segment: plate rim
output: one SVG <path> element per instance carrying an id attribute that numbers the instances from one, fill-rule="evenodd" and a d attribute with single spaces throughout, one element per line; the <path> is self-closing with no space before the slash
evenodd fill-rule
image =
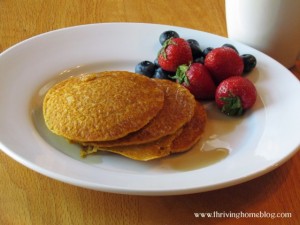
<path id="1" fill-rule="evenodd" d="M 108 192 L 121 193 L 126 194 L 149 195 L 163 195 L 186 194 L 214 190 L 234 185 L 248 181 L 265 174 L 273 170 L 287 161 L 299 150 L 299 144 L 284 157 L 280 160 L 274 163 L 263 170 L 258 172 L 254 172 L 246 177 L 238 178 L 214 185 L 210 185 L 205 187 L 195 187 L 188 189 L 183 189 L 161 190 L 141 190 L 125 189 L 121 187 L 117 188 L 108 187 L 106 188 L 103 186 L 96 186 L 91 183 L 89 187 L 86 182 L 83 183 L 78 180 L 69 178 L 64 176 L 60 174 L 55 173 L 44 168 L 36 165 L 34 165 L 13 151 L 12 151 L 0 142 L 0 149 L 9 156 L 26 167 L 31 169 L 44 175 L 60 181 L 82 187 L 96 190 L 100 190 Z M 134 26 L 138 24 L 139 26 L 144 25 L 158 26 L 169 27 L 175 29 L 182 29 L 189 30 L 194 32 L 198 32 L 205 33 L 206 35 L 224 38 L 228 40 L 227 38 L 213 34 L 189 28 L 169 25 L 162 24 L 144 23 L 135 23 L 114 22 L 110 23 L 101 23 L 85 24 L 81 25 L 62 28 L 50 31 L 31 37 L 16 44 L 10 47 L 3 51 L 0 55 L 0 61 L 2 56 L 21 45 L 25 43 L 41 36 L 45 36 L 50 33 L 59 32 L 63 31 L 67 29 L 80 29 L 81 27 L 105 25 L 107 26 L 112 25 L 116 25 L 121 26 L 125 24 L 128 25 Z M 285 69 L 290 73 L 290 70 Z M 264 57 L 270 57 L 266 55 Z M 274 59 L 273 61 L 277 63 Z M 241 44 L 245 46 L 247 45 Z"/>

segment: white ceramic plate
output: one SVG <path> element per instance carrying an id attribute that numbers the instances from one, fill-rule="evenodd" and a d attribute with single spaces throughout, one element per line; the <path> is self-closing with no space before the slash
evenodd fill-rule
<path id="1" fill-rule="evenodd" d="M 269 57 L 249 47 L 222 37 L 194 30 L 163 25 L 126 23 L 109 23 L 107 24 L 93 24 L 57 30 L 28 39 L 8 49 L 0 55 L 0 148 L 11 157 L 23 165 L 49 177 L 71 184 L 92 189 L 110 192 L 143 195 L 169 195 L 201 192 L 226 187 L 246 181 L 266 173 L 288 160 L 299 148 L 300 106 L 299 102 L 300 90 L 299 81 L 285 68 Z M 50 133 L 45 126 L 41 112 L 42 98 L 47 89 L 58 80 L 85 72 L 108 70 L 126 70 L 133 71 L 136 64 L 143 60 L 154 60 L 160 47 L 158 37 L 164 30 L 176 30 L 184 39 L 193 38 L 199 41 L 202 48 L 210 46 L 217 47 L 227 43 L 235 44 L 241 54 L 248 53 L 255 55 L 258 61 L 257 68 L 247 76 L 256 84 L 259 97 L 253 109 L 240 118 L 230 118 L 221 114 L 212 103 L 205 103 L 209 117 L 207 129 L 201 142 L 189 152 L 150 162 L 138 162 L 111 154 L 99 154 L 82 159 L 79 155 L 79 148 Z"/>

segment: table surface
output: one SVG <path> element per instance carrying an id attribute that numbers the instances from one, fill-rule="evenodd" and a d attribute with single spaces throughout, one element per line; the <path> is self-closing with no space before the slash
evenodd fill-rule
<path id="1" fill-rule="evenodd" d="M 287 162 L 268 174 L 242 184 L 219 190 L 195 194 L 176 196 L 135 196 L 107 193 L 80 188 L 57 181 L 41 175 L 21 165 L 0 151 L 0 224 L 7 225 L 48 224 L 65 224 L 146 225 L 150 224 L 161 225 L 232 224 L 299 224 L 300 218 L 300 151 Z M 89 1 L 71 0 L 56 0 L 48 1 L 36 0 L 32 1 L 12 0 L 1 0 L 0 5 L 0 52 L 21 41 L 41 33 L 60 28 L 82 24 L 108 22 L 141 22 L 174 25 L 191 28 L 208 32 L 227 37 L 225 15 L 225 5 L 224 0 L 208 0 L 186 1 L 177 0 L 153 1 L 131 0 L 126 1 L 118 0 Z M 218 218 L 196 218 L 195 213 L 221 213 Z M 244 218 L 229 218 L 229 214 L 238 212 L 244 213 Z M 261 218 L 245 218 L 250 213 L 261 213 Z M 293 68 L 293 72 L 299 79 L 299 61 L 298 66 Z M 269 218 L 273 213 L 284 218 Z"/>

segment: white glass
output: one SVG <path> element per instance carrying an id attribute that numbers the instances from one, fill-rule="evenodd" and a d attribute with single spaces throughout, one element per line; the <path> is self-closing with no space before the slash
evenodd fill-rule
<path id="1" fill-rule="evenodd" d="M 257 49 L 267 54 L 278 61 L 285 66 L 289 68 L 294 65 L 300 49 L 300 0 L 226 0 L 226 16 L 228 37 L 234 39 Z"/>

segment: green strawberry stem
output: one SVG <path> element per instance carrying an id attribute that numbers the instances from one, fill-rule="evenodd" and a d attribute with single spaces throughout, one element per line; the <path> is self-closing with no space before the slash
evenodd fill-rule
<path id="1" fill-rule="evenodd" d="M 188 86 L 190 83 L 188 78 L 186 74 L 187 70 L 188 71 L 189 68 L 190 67 L 184 64 L 182 65 L 181 65 L 177 68 L 176 73 L 172 78 L 172 79 L 176 79 L 180 85 L 181 84 L 183 83 Z"/>
<path id="2" fill-rule="evenodd" d="M 177 45 L 177 43 L 172 40 L 174 38 L 170 38 L 166 40 L 163 44 L 161 50 L 160 50 L 158 55 L 162 54 L 160 55 L 162 55 L 164 59 L 167 59 L 166 49 L 170 44 Z"/>
<path id="3" fill-rule="evenodd" d="M 221 110 L 224 113 L 229 116 L 239 116 L 243 114 L 243 109 L 240 98 L 237 96 L 233 96 L 235 95 L 231 94 L 227 97 L 221 97 L 220 100 L 221 100 L 225 103 L 224 104 Z"/>

